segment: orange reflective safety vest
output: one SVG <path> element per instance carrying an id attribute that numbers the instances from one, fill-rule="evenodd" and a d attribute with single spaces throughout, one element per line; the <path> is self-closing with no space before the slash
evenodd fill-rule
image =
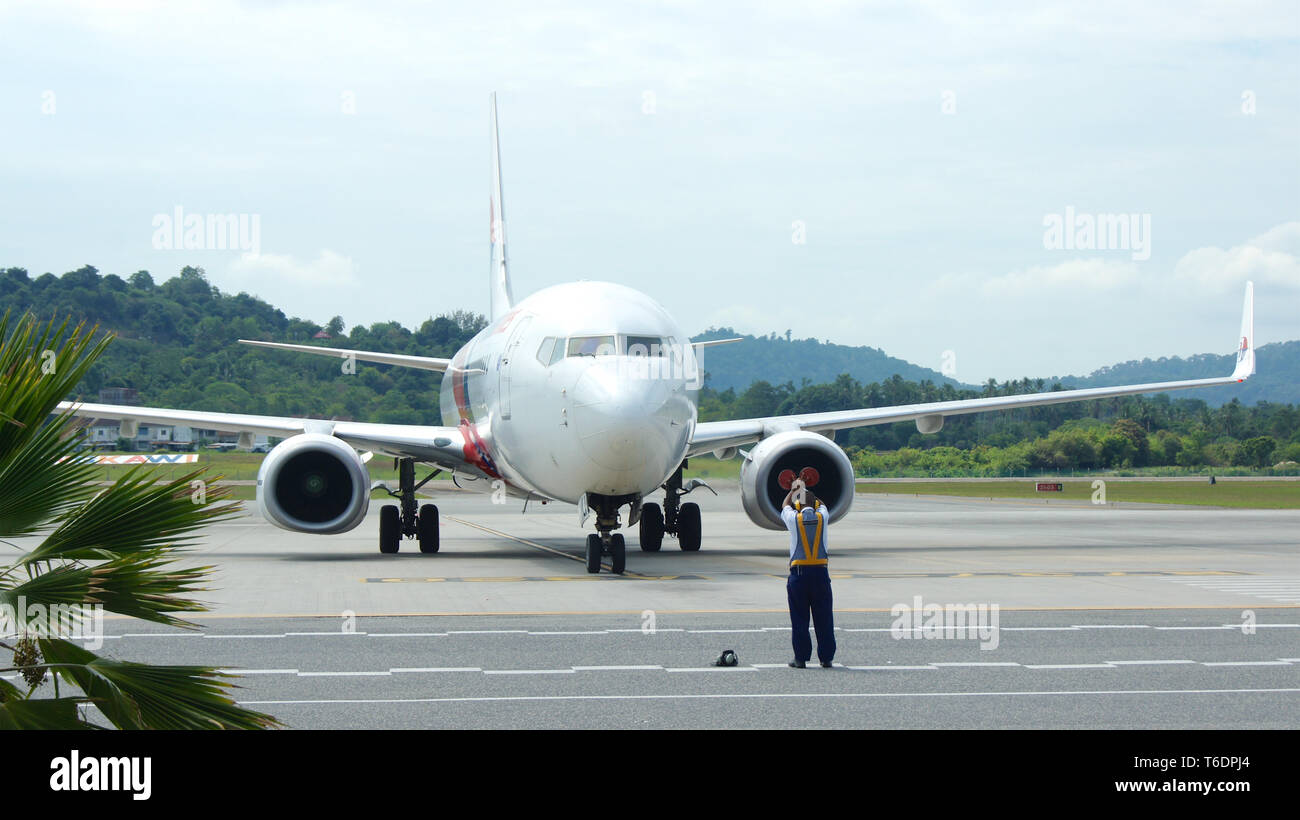
<path id="1" fill-rule="evenodd" d="M 802 513 L 802 505 L 796 503 L 796 525 L 800 543 L 803 550 L 804 557 L 790 561 L 790 566 L 828 566 L 828 560 L 827 554 L 823 540 L 825 522 L 824 507 L 817 501 L 814 508 L 817 520 L 816 526 L 811 543 Z"/>

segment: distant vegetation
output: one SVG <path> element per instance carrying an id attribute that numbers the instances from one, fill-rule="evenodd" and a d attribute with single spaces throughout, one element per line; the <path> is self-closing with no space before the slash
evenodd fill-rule
<path id="1" fill-rule="evenodd" d="M 319 344 L 448 358 L 486 324 L 481 315 L 458 311 L 427 320 L 414 332 L 393 321 L 354 327 L 344 336 L 342 318 L 336 317 L 324 325 L 292 317 L 248 294 L 227 295 L 208 283 L 201 269 L 186 267 L 177 276 L 158 285 L 146 270 L 125 277 L 102 275 L 89 266 L 59 277 L 47 274 L 32 280 L 24 269 L 0 271 L 0 305 L 44 317 L 72 315 L 119 334 L 82 383 L 81 398 L 93 402 L 102 387 L 134 387 L 145 404 L 171 408 L 363 420 L 392 423 L 438 424 L 438 374 L 403 368 L 358 365 L 355 376 L 341 376 L 340 360 L 258 349 L 235 343 L 239 338 L 308 343 L 322 330 L 335 337 Z"/>
<path id="2" fill-rule="evenodd" d="M 394 321 L 353 327 L 345 334 L 342 316 L 321 324 L 293 317 L 246 293 L 226 294 L 209 284 L 201 269 L 189 267 L 160 284 L 145 270 L 121 277 L 85 267 L 59 277 L 48 273 L 35 278 L 17 267 L 0 271 L 0 305 L 44 317 L 72 315 L 113 331 L 119 336 L 80 384 L 79 397 L 93 401 L 101 387 L 135 387 L 144 404 L 185 409 L 366 420 L 393 423 L 438 424 L 438 373 L 357 363 L 356 375 L 342 376 L 339 360 L 263 350 L 235 344 L 238 338 L 310 343 L 322 330 L 332 337 L 317 344 L 448 358 L 485 325 L 481 315 L 457 311 L 428 319 L 412 332 Z M 1014 475 L 1032 471 L 1130 470 L 1134 471 L 1263 470 L 1284 461 L 1300 461 L 1300 413 L 1292 404 L 1257 402 L 1248 405 L 1229 395 L 1221 407 L 1175 393 L 951 417 L 939 434 L 922 436 L 911 422 L 846 430 L 837 435 L 862 475 Z M 709 349 L 704 361 L 709 380 L 699 399 L 702 421 L 902 404 L 1059 389 L 1057 382 L 1030 378 L 968 388 L 870 348 L 851 348 L 773 335 Z M 1101 371 L 1078 384 L 1108 384 L 1194 377 L 1230 371 L 1230 356 L 1132 362 Z M 1300 341 L 1260 349 L 1260 368 L 1300 383 Z M 832 369 L 822 382 L 771 379 L 771 372 L 809 372 L 813 361 Z M 864 382 L 835 366 L 874 361 L 890 374 Z M 719 382 L 737 379 L 739 371 L 746 387 L 717 389 Z M 736 334 L 724 327 L 703 334 L 712 339 Z M 1248 385 L 1222 389 L 1244 392 Z"/>
<path id="3" fill-rule="evenodd" d="M 1172 473 L 1236 467 L 1256 471 L 1285 461 L 1300 462 L 1300 410 L 1291 405 L 1261 403 L 1249 408 L 1235 400 L 1215 409 L 1199 399 L 1176 398 L 1176 394 L 1158 394 L 1152 397 L 1136 396 L 949 417 L 939 434 L 922 435 L 912 421 L 837 432 L 836 440 L 848 451 L 860 475 L 891 476 L 1005 476 L 1047 471 L 1135 470 L 1151 473 Z M 1037 392 L 1060 387 L 1030 380 L 986 386 L 982 391 L 907 382 L 898 377 L 865 386 L 844 374 L 831 383 L 796 387 L 757 382 L 744 392 L 703 390 L 700 398 L 701 420 L 817 412 Z M 1290 475 L 1298 471 L 1293 464 L 1277 471 Z"/>

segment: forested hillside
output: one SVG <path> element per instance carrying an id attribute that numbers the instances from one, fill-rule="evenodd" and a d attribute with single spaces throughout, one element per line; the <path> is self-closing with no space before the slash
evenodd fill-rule
<path id="1" fill-rule="evenodd" d="M 113 386 L 136 388 L 144 404 L 184 409 L 327 417 L 397 423 L 441 424 L 437 396 L 439 374 L 411 369 L 357 365 L 355 375 L 342 376 L 339 360 L 257 349 L 234 342 L 240 338 L 308 343 L 323 329 L 336 337 L 323 344 L 448 358 L 484 325 L 483 316 L 459 312 L 426 320 L 414 333 L 394 322 L 353 327 L 341 338 L 342 318 L 322 324 L 286 316 L 283 312 L 247 294 L 224 294 L 207 282 L 201 270 L 187 267 L 177 276 L 158 284 L 145 270 L 123 278 L 87 267 L 58 277 L 48 274 L 32 279 L 21 268 L 0 271 L 0 303 L 7 309 L 33 312 L 42 318 L 71 316 L 117 333 L 117 338 L 86 378 L 82 398 L 95 402 L 99 388 Z"/>

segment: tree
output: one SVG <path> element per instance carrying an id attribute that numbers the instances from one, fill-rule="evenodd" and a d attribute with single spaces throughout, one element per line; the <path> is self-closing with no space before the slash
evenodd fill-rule
<path id="1" fill-rule="evenodd" d="M 1270 458 L 1276 447 L 1276 441 L 1268 436 L 1259 436 L 1248 439 L 1241 443 L 1236 459 L 1245 466 L 1262 467 L 1267 466 Z"/>
<path id="2" fill-rule="evenodd" d="M 79 626 L 87 606 L 170 626 L 195 627 L 175 614 L 206 609 L 191 597 L 210 574 L 211 567 L 181 568 L 176 559 L 203 525 L 234 512 L 219 488 L 205 488 L 200 470 L 166 483 L 133 469 L 105 489 L 91 483 L 94 467 L 71 459 L 80 443 L 69 427 L 74 417 L 55 408 L 102 353 L 112 337 L 94 340 L 95 330 L 50 322 L 43 327 L 27 314 L 11 327 L 7 312 L 0 320 L 0 538 L 35 537 L 40 541 L 0 569 L 0 610 L 13 620 L 3 631 L 17 631 L 18 640 L 0 640 L 0 649 L 10 652 L 10 662 L 0 661 L 0 673 L 18 673 L 22 686 L 0 677 L 0 728 L 76 729 L 104 724 L 130 729 L 267 728 L 280 725 L 273 717 L 240 707 L 227 694 L 229 676 L 212 667 L 147 665 L 102 657 L 60 635 Z M 47 679 L 53 683 L 53 696 L 35 696 Z M 194 497 L 191 482 L 207 494 Z"/>

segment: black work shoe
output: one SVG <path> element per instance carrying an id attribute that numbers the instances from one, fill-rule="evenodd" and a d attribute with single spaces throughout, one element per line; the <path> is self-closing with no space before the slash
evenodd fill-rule
<path id="1" fill-rule="evenodd" d="M 821 665 L 824 668 L 832 668 L 833 664 L 834 663 L 828 662 L 822 662 Z"/>
<path id="2" fill-rule="evenodd" d="M 789 667 L 800 669 L 806 668 L 806 663 L 802 661 L 792 661 L 788 663 Z"/>

